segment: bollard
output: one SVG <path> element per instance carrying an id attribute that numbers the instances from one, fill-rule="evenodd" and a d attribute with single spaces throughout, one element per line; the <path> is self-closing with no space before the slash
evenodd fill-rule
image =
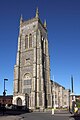
<path id="1" fill-rule="evenodd" d="M 52 115 L 54 115 L 54 108 L 52 108 Z"/>

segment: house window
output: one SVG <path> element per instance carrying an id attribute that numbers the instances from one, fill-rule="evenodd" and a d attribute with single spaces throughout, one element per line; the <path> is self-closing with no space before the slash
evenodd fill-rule
<path id="1" fill-rule="evenodd" d="M 28 48 L 28 35 L 26 35 L 25 38 L 25 48 Z"/>
<path id="2" fill-rule="evenodd" d="M 29 48 L 33 47 L 32 46 L 32 34 L 30 34 L 29 37 Z"/>

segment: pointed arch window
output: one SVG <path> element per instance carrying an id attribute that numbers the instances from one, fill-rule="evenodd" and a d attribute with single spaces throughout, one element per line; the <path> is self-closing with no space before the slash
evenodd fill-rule
<path id="1" fill-rule="evenodd" d="M 32 46 L 32 34 L 29 34 L 29 48 L 33 47 Z"/>
<path id="2" fill-rule="evenodd" d="M 25 38 L 25 48 L 28 48 L 28 35 L 26 35 Z"/>
<path id="3" fill-rule="evenodd" d="M 26 73 L 23 78 L 23 83 L 24 89 L 23 87 L 23 92 L 29 94 L 31 93 L 31 89 L 32 81 L 31 77 L 29 73 Z"/>

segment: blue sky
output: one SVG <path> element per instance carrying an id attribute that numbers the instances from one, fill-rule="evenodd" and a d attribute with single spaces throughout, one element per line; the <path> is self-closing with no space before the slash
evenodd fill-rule
<path id="1" fill-rule="evenodd" d="M 48 33 L 49 45 L 50 61 L 51 75 L 51 79 L 53 79 L 53 74 L 54 76 L 54 80 L 62 85 L 66 88 L 71 88 L 71 85 L 70 76 L 73 75 L 74 81 L 74 93 L 76 94 L 80 94 L 80 0 L 0 0 L 0 94 L 4 93 L 3 92 L 3 84 L 4 78 L 8 78 L 8 83 L 6 80 L 6 84 L 7 94 L 12 94 L 13 92 L 13 84 L 14 74 L 13 76 L 14 70 L 14 65 L 16 61 L 17 43 L 18 39 L 19 25 L 19 21 L 21 14 L 23 15 L 23 19 L 26 20 L 31 18 L 35 16 L 36 7 L 40 8 L 39 9 L 39 11 L 40 17 L 43 23 L 46 18 L 47 23 Z"/>

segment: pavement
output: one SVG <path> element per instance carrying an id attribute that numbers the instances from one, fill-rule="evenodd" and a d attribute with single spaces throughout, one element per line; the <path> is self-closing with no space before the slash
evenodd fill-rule
<path id="1" fill-rule="evenodd" d="M 8 110 L 4 112 L 4 115 L 2 111 L 0 111 L 0 120 L 23 120 L 21 116 L 20 115 L 25 113 L 25 111 L 12 111 L 14 110 L 10 111 L 12 110 Z"/>
<path id="2" fill-rule="evenodd" d="M 0 120 L 23 120 L 22 117 L 18 116 L 0 116 Z"/>

